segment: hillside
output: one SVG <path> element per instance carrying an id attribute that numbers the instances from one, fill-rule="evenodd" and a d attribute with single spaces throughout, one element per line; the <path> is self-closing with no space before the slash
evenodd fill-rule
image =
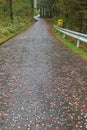
<path id="1" fill-rule="evenodd" d="M 33 21 L 32 14 L 32 5 L 31 0 L 13 0 L 15 1 L 9 0 L 11 1 L 5 0 L 1 0 L 0 3 L 0 43 L 1 43 L 11 37 L 17 34 L 25 29 L 29 26 L 30 26 Z M 13 3 L 10 3 L 11 2 Z"/>

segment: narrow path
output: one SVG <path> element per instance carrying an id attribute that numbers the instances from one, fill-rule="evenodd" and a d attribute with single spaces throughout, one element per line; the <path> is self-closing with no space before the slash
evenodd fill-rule
<path id="1" fill-rule="evenodd" d="M 0 85 L 1 95 L 0 99 L 1 107 L 0 117 L 1 121 L 1 126 L 0 130 L 86 130 L 87 128 L 87 63 L 74 54 L 68 49 L 64 46 L 57 42 L 50 34 L 47 29 L 45 21 L 39 18 L 39 21 L 34 24 L 30 29 L 23 33 L 10 40 L 1 46 L 0 47 Z"/>

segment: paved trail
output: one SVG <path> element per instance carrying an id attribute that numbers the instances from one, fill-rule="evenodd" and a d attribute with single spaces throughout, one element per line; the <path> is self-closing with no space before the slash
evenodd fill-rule
<path id="1" fill-rule="evenodd" d="M 1 46 L 0 47 L 0 83 L 1 95 L 0 99 L 1 107 L 0 117 L 1 121 L 1 126 L 0 130 L 87 130 L 87 63 L 74 54 L 68 49 L 62 45 L 57 42 L 50 34 L 47 29 L 45 21 L 39 18 L 39 21 L 34 24 L 30 29 L 23 33 L 10 40 Z"/>

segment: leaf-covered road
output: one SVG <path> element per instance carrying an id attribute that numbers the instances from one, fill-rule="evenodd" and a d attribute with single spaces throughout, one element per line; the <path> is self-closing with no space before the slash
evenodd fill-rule
<path id="1" fill-rule="evenodd" d="M 45 21 L 39 18 L 39 21 L 34 24 L 30 29 L 23 33 L 10 40 L 1 46 L 0 47 L 0 87 L 1 93 L 0 100 L 1 106 L 0 110 L 1 110 L 0 114 L 1 126 L 0 130 L 86 130 L 87 128 L 87 63 L 77 56 L 64 46 L 56 41 L 50 34 L 47 29 Z"/>

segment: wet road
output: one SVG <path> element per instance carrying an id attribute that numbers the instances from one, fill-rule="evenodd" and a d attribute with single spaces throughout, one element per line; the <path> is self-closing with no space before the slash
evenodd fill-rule
<path id="1" fill-rule="evenodd" d="M 0 130 L 87 130 L 87 63 L 77 56 L 64 46 L 56 41 L 50 34 L 47 29 L 45 21 L 39 18 L 39 21 L 34 24 L 30 29 L 23 33 L 10 40 L 1 46 L 0 47 L 0 87 L 1 93 L 0 100 L 1 106 L 0 110 L 1 110 L 0 114 L 1 126 Z"/>

